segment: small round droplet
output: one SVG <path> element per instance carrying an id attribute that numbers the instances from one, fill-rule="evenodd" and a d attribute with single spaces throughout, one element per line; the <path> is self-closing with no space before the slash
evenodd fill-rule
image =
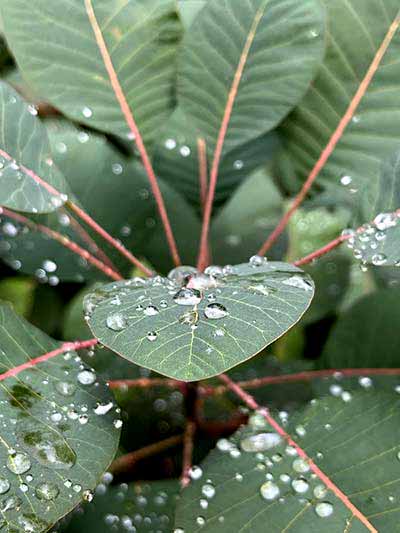
<path id="1" fill-rule="evenodd" d="M 77 378 L 79 382 L 83 385 L 91 385 L 95 383 L 96 379 L 96 374 L 90 370 L 84 370 L 80 372 L 79 371 Z"/>
<path id="2" fill-rule="evenodd" d="M 9 456 L 7 462 L 7 466 L 9 470 L 13 473 L 18 474 L 22 474 L 28 471 L 31 467 L 31 462 L 27 454 L 21 453 L 17 453 Z"/>
<path id="3" fill-rule="evenodd" d="M 316 503 L 315 510 L 316 514 L 321 518 L 325 518 L 331 516 L 333 512 L 333 505 L 328 502 L 321 502 L 317 504 Z"/>
<path id="4" fill-rule="evenodd" d="M 263 257 L 264 256 L 254 255 L 256 256 L 252 256 L 249 261 L 250 265 L 254 267 L 258 267 L 262 266 L 267 263 L 267 258 Z"/>
<path id="5" fill-rule="evenodd" d="M 309 490 L 309 485 L 307 481 L 303 478 L 298 478 L 292 481 L 292 487 L 296 493 L 302 494 L 305 493 Z"/>
<path id="6" fill-rule="evenodd" d="M 152 342 L 156 341 L 156 340 L 158 336 L 156 332 L 152 331 L 153 332 L 148 332 L 146 337 L 148 341 Z"/>
<path id="7" fill-rule="evenodd" d="M 174 302 L 179 305 L 188 306 L 198 305 L 201 301 L 201 294 L 199 290 L 193 289 L 183 288 L 176 293 L 173 298 Z"/>

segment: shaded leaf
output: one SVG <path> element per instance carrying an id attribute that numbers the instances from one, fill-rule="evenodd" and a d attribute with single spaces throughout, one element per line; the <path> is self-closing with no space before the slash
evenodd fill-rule
<path id="1" fill-rule="evenodd" d="M 400 367 L 400 343 L 398 332 L 400 325 L 400 289 L 387 289 L 378 291 L 361 299 L 340 316 L 331 333 L 322 354 L 320 365 L 330 368 L 349 368 Z"/>
<path id="2" fill-rule="evenodd" d="M 192 533 L 199 531 L 214 532 L 248 531 L 263 533 L 267 527 L 274 531 L 291 529 L 297 533 L 321 532 L 336 533 L 340 531 L 357 532 L 370 531 L 334 493 L 312 471 L 307 461 L 299 457 L 294 449 L 267 424 L 259 413 L 251 417 L 249 425 L 238 432 L 228 441 L 222 440 L 201 466 L 203 473 L 202 479 L 193 482 L 184 492 L 177 507 L 176 526 Z M 396 393 L 370 391 L 355 393 L 347 402 L 337 397 L 317 400 L 306 408 L 289 415 L 285 430 L 316 464 L 380 532 L 396 530 L 399 518 L 397 499 L 400 488 L 398 476 L 398 445 L 400 434 L 400 400 Z"/>
<path id="3" fill-rule="evenodd" d="M 6 301 L 12 304 L 16 312 L 28 319 L 33 306 L 34 296 L 36 285 L 32 279 L 20 277 L 9 277 L 4 279 L 0 283 L 0 300 Z"/>
<path id="4" fill-rule="evenodd" d="M 281 2 L 277 0 L 254 0 L 244 3 L 240 0 L 210 0 L 201 11 L 189 31 L 185 34 L 178 66 L 178 102 L 206 141 L 211 154 L 214 150 L 229 96 L 234 96 L 233 86 L 239 81 L 238 91 L 225 140 L 223 155 L 238 146 L 256 138 L 270 130 L 285 116 L 304 94 L 321 61 L 324 45 L 324 14 L 318 1 L 313 0 Z"/>
<path id="5" fill-rule="evenodd" d="M 82 499 L 90 499 L 90 494 L 113 458 L 118 444 L 119 431 L 112 423 L 117 418 L 111 397 L 105 384 L 98 382 L 94 373 L 89 370 L 83 374 L 80 359 L 73 351 L 42 362 L 34 367 L 20 371 L 17 375 L 1 379 L 1 399 L 3 420 L 0 439 L 1 445 L 2 512 L 1 523 L 16 532 L 43 532 L 74 508 Z M 16 315 L 8 305 L 0 305 L 0 371 L 5 372 L 61 346 Z M 99 412 L 99 407 L 104 414 L 100 416 Z"/>
<path id="6" fill-rule="evenodd" d="M 268 172 L 260 170 L 244 181 L 221 210 L 213 222 L 211 236 L 212 259 L 217 263 L 224 263 L 235 264 L 246 260 L 259 248 L 267 236 L 273 229 L 282 215 L 283 207 L 283 201 Z M 284 235 L 269 254 L 269 259 L 278 259 L 285 255 L 285 251 L 287 244 L 287 239 Z"/>
<path id="7" fill-rule="evenodd" d="M 171 273 L 169 278 L 137 279 L 109 284 L 94 292 L 90 304 L 89 327 L 101 343 L 122 356 L 140 365 L 176 379 L 188 381 L 203 379 L 219 374 L 250 358 L 282 335 L 299 320 L 311 302 L 314 291 L 311 279 L 294 266 L 283 263 L 268 263 L 257 257 L 255 262 L 231 267 L 224 274 L 221 268 L 216 268 L 218 276 L 192 275 L 193 271 L 182 270 L 190 279 L 182 282 L 181 274 Z"/>
<path id="8" fill-rule="evenodd" d="M 51 159 L 50 146 L 45 128 L 36 116 L 37 112 L 35 108 L 27 104 L 13 89 L 4 82 L 0 82 L 0 103 L 1 123 L 0 146 L 0 205 L 20 211 L 35 213 L 46 213 L 54 211 L 62 205 L 63 200 L 57 192 L 66 193 L 68 189 L 62 175 Z M 39 180 L 43 180 L 48 184 L 48 188 L 44 187 Z"/>
<path id="9" fill-rule="evenodd" d="M 283 128 L 288 153 L 292 160 L 292 170 L 285 163 L 280 170 L 284 173 L 286 168 L 292 172 L 286 175 L 285 183 L 291 183 L 293 192 L 297 192 L 301 182 L 308 175 L 340 121 L 356 92 L 399 9 L 398 0 L 387 0 L 379 2 L 372 0 L 323 0 L 327 10 L 327 49 L 323 66 L 300 105 L 289 117 Z M 400 37 L 397 31 L 351 122 L 347 127 L 335 149 L 319 175 L 317 183 L 325 188 L 330 196 L 359 208 L 365 190 L 374 196 L 382 163 L 399 146 L 398 125 L 400 114 L 400 98 L 398 68 L 398 60 L 400 49 Z"/>
<path id="10" fill-rule="evenodd" d="M 113 133 L 126 138 L 130 132 L 115 94 L 98 45 L 90 18 L 90 7 L 92 9 L 129 107 L 134 114 L 135 120 L 145 139 L 151 139 L 157 135 L 160 122 L 166 119 L 172 107 L 172 86 L 174 77 L 176 49 L 181 30 L 174 0 L 139 0 L 131 2 L 88 0 L 73 0 L 60 12 L 59 5 L 42 0 L 34 0 L 27 11 L 25 0 L 18 0 L 10 4 L 6 1 L 1 1 L 1 8 L 5 23 L 5 34 L 24 76 L 38 93 L 69 117 L 101 130 Z"/>
<path id="11" fill-rule="evenodd" d="M 160 135 L 162 141 L 155 147 L 154 156 L 154 165 L 156 170 L 163 179 L 186 197 L 193 204 L 200 206 L 199 163 L 198 140 L 201 136 L 192 121 L 184 113 L 178 106 Z M 220 166 L 215 199 L 217 205 L 229 197 L 233 190 L 256 169 L 270 161 L 279 145 L 278 138 L 274 133 L 268 133 L 237 147 L 223 157 Z M 208 172 L 212 161 L 208 160 Z"/>
<path id="12" fill-rule="evenodd" d="M 178 0 L 178 5 L 181 18 L 186 28 L 189 28 L 198 15 L 201 10 L 206 4 L 208 0 Z"/>
<path id="13" fill-rule="evenodd" d="M 172 529 L 175 505 L 179 490 L 179 483 L 174 480 L 157 482 L 122 484 L 114 486 L 108 486 L 103 483 L 99 485 L 93 503 L 83 509 L 83 512 L 74 516 L 70 524 L 62 529 L 62 533 L 80 533 L 84 531 L 95 531 L 99 533 L 109 533 L 110 530 L 122 533 L 128 531 L 139 533 L 153 531 L 170 533 Z"/>

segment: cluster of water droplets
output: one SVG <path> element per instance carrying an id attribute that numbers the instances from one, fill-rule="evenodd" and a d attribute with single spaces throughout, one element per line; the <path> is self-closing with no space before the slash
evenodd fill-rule
<path id="1" fill-rule="evenodd" d="M 361 270 L 367 270 L 369 264 L 376 266 L 383 266 L 388 264 L 388 257 L 382 250 L 388 237 L 388 232 L 399 224 L 400 220 L 400 212 L 394 213 L 379 213 L 374 220 L 373 224 L 366 224 L 357 231 L 349 229 L 344 230 L 343 235 L 347 240 L 347 245 L 353 252 L 354 257 L 360 262 Z M 395 266 L 400 266 L 400 250 L 395 262 Z"/>

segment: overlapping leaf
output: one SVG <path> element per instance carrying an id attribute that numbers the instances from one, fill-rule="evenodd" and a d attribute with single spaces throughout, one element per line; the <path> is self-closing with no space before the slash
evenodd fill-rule
<path id="1" fill-rule="evenodd" d="M 33 213 L 48 213 L 54 211 L 63 204 L 63 200 L 57 192 L 62 193 L 69 192 L 62 175 L 51 159 L 51 153 L 50 146 L 45 128 L 36 116 L 37 112 L 35 108 L 29 105 L 10 87 L 5 82 L 0 82 L 0 107 L 1 121 L 0 144 L 0 205 L 21 211 Z M 40 179 L 46 182 L 51 188 L 43 187 Z"/>
<path id="2" fill-rule="evenodd" d="M 101 343 L 122 356 L 140 365 L 176 379 L 188 381 L 203 379 L 216 375 L 250 358 L 282 335 L 299 320 L 311 302 L 314 293 L 312 280 L 299 269 L 284 263 L 267 263 L 259 259 L 256 264 L 247 263 L 223 270 L 217 267 L 218 277 L 203 275 L 193 275 L 193 271 L 182 271 L 190 278 L 182 283 L 182 272 L 170 274 L 170 279 L 156 278 L 145 281 L 139 279 L 113 283 L 95 291 L 91 299 L 85 302 L 86 312 L 90 314 L 89 327 Z"/>
<path id="3" fill-rule="evenodd" d="M 276 531 L 294 530 L 298 533 L 322 532 L 331 533 L 372 531 L 351 510 L 339 492 L 345 495 L 365 519 L 381 532 L 396 531 L 399 519 L 398 499 L 400 491 L 399 461 L 400 415 L 400 400 L 396 392 L 378 392 L 371 389 L 315 401 L 310 406 L 291 414 L 285 424 L 285 430 L 340 491 L 330 490 L 307 461 L 258 414 L 251 417 L 249 425 L 238 432 L 229 441 L 222 440 L 201 466 L 202 478 L 195 481 L 185 490 L 177 508 L 176 527 L 195 533 L 199 531 L 224 533 L 234 531 L 261 533 L 267 530 Z"/>
<path id="4" fill-rule="evenodd" d="M 200 12 L 184 38 L 178 68 L 178 101 L 207 142 L 210 152 L 214 151 L 218 135 L 228 102 L 234 104 L 225 140 L 224 155 L 236 147 L 260 136 L 273 128 L 303 96 L 321 60 L 324 46 L 324 14 L 319 2 L 315 0 L 281 2 L 277 0 L 251 0 L 247 2 L 240 0 L 210 0 Z M 237 97 L 234 89 L 239 81 Z"/>
<path id="5" fill-rule="evenodd" d="M 291 185 L 291 189 L 297 192 L 301 180 L 305 178 L 318 159 L 356 92 L 395 17 L 399 16 L 399 5 L 397 0 L 388 0 L 377 2 L 373 0 L 324 0 L 328 15 L 328 47 L 323 66 L 304 99 L 284 125 L 283 130 L 292 166 L 282 165 L 280 171 L 286 173 L 286 183 Z M 400 116 L 399 66 L 400 36 L 398 31 L 394 36 L 351 122 L 347 127 L 332 155 L 318 177 L 318 183 L 324 185 L 331 195 L 359 206 L 363 191 L 370 191 L 374 196 L 382 162 L 393 153 L 399 144 L 398 127 Z"/>
<path id="6" fill-rule="evenodd" d="M 378 367 L 400 367 L 400 344 L 397 332 L 400 325 L 400 290 L 392 288 L 376 292 L 363 298 L 357 302 L 341 316 L 335 325 L 331 333 L 322 355 L 321 365 L 332 368 L 361 367 L 371 368 Z"/>
<path id="7" fill-rule="evenodd" d="M 0 525 L 18 533 L 34 532 L 42 533 L 75 507 L 83 499 L 91 499 L 91 492 L 113 458 L 118 444 L 119 430 L 115 427 L 118 416 L 110 394 L 104 384 L 97 381 L 96 375 L 88 368 L 83 367 L 76 353 L 70 352 L 44 362 L 1 380 L 2 425 L 0 432 L 0 461 L 3 467 L 0 474 L 1 510 Z M 0 305 L 0 371 L 3 373 L 57 348 L 59 344 L 17 316 L 8 305 Z"/>
<path id="8" fill-rule="evenodd" d="M 174 77 L 176 49 L 181 30 L 174 0 L 139 0 L 132 2 L 89 0 L 71 0 L 60 10 L 59 4 L 41 0 L 34 0 L 27 9 L 25 0 L 20 0 L 10 3 L 5 0 L 0 3 L 5 25 L 6 36 L 23 74 L 38 93 L 70 117 L 102 130 L 125 137 L 131 134 L 118 102 L 95 35 L 97 28 L 103 38 L 120 85 L 137 124 L 145 139 L 153 139 L 157 134 L 160 124 L 168 115 L 172 107 L 172 86 Z"/>

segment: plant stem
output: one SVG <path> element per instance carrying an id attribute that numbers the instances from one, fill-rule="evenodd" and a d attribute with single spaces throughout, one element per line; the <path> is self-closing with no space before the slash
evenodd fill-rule
<path id="1" fill-rule="evenodd" d="M 332 377 L 336 374 L 345 377 L 370 376 L 400 376 L 400 368 L 348 368 L 344 369 L 337 369 L 317 370 L 305 371 L 297 373 L 262 377 L 251 380 L 236 382 L 241 389 L 252 390 L 257 389 L 266 385 L 289 383 Z M 223 386 L 202 388 L 200 392 L 204 396 L 217 395 L 226 393 L 229 388 L 225 385 L 221 385 Z"/>
<path id="2" fill-rule="evenodd" d="M 257 29 L 265 10 L 265 6 L 258 10 L 255 16 L 244 46 L 233 80 L 228 96 L 222 121 L 216 144 L 210 175 L 210 181 L 204 211 L 203 221 L 198 260 L 198 269 L 203 270 L 207 264 L 208 244 L 208 239 L 213 205 L 218 177 L 220 163 L 224 145 L 234 105 L 249 53 L 255 37 Z"/>
<path id="3" fill-rule="evenodd" d="M 173 436 L 158 442 L 147 446 L 124 455 L 116 459 L 112 464 L 110 468 L 110 471 L 115 474 L 124 473 L 132 469 L 138 461 L 151 457 L 180 444 L 183 439 L 183 435 L 176 435 L 178 436 Z"/>
<path id="4" fill-rule="evenodd" d="M 345 113 L 331 137 L 328 143 L 311 171 L 299 193 L 295 198 L 290 208 L 281 219 L 277 226 L 264 243 L 259 251 L 259 255 L 265 255 L 284 230 L 292 216 L 304 200 L 311 187 L 328 160 L 341 138 L 346 128 L 352 119 L 375 74 L 400 24 L 400 14 L 399 12 L 390 26 L 388 31 L 381 44 L 364 78 L 361 82 Z"/>
<path id="5" fill-rule="evenodd" d="M 71 201 L 67 201 L 66 206 L 71 210 L 97 233 L 112 246 L 116 249 L 127 259 L 144 273 L 148 276 L 152 276 L 153 272 L 135 257 L 132 253 L 128 251 L 122 243 L 118 240 L 114 238 L 105 230 L 83 210 L 77 205 Z"/>
<path id="6" fill-rule="evenodd" d="M 6 379 L 10 377 L 14 377 L 24 370 L 34 367 L 38 364 L 49 360 L 65 352 L 83 349 L 90 348 L 98 344 L 98 339 L 90 339 L 90 340 L 70 342 L 63 343 L 60 347 L 36 358 L 30 360 L 18 366 L 11 369 L 0 375 L 0 381 L 4 381 Z"/>
<path id="7" fill-rule="evenodd" d="M 46 235 L 50 238 L 56 241 L 73 252 L 86 260 L 107 276 L 115 280 L 123 280 L 122 276 L 74 242 L 67 237 L 41 224 L 37 224 L 26 217 L 2 207 L 0 207 L 0 213 L 20 223 L 25 225 L 35 231 L 38 231 Z"/>
<path id="8" fill-rule="evenodd" d="M 269 410 L 260 406 L 253 397 L 246 392 L 237 384 L 230 379 L 227 375 L 222 374 L 218 377 L 222 382 L 244 402 L 247 406 L 263 415 L 266 420 L 273 429 L 291 446 L 297 451 L 298 456 L 305 460 L 309 464 L 310 468 L 321 480 L 342 502 L 363 525 L 370 531 L 374 533 L 379 533 L 368 520 L 354 505 L 349 499 L 333 482 L 314 462 L 307 454 L 276 421 L 269 412 Z"/>
<path id="9" fill-rule="evenodd" d="M 181 486 L 184 488 L 190 483 L 190 477 L 189 473 L 192 465 L 192 459 L 194 444 L 194 438 L 196 431 L 196 424 L 198 404 L 199 397 L 198 394 L 198 383 L 196 382 L 185 384 L 185 398 L 186 420 L 186 425 L 183 442 L 184 444 L 182 462 Z"/>
<path id="10" fill-rule="evenodd" d="M 171 254 L 175 265 L 179 266 L 181 263 L 175 240 L 166 209 L 160 188 L 153 168 L 141 135 L 120 83 L 109 52 L 101 29 L 98 23 L 91 0 L 84 0 L 87 15 L 96 39 L 97 44 L 110 80 L 110 82 L 127 124 L 134 139 L 148 177 L 164 228 Z"/>
<path id="11" fill-rule="evenodd" d="M 182 388 L 182 382 L 176 381 L 178 380 L 159 378 L 140 378 L 131 380 L 127 379 L 115 380 L 110 381 L 109 384 L 110 389 L 139 388 L 165 387 L 172 388 Z"/>

